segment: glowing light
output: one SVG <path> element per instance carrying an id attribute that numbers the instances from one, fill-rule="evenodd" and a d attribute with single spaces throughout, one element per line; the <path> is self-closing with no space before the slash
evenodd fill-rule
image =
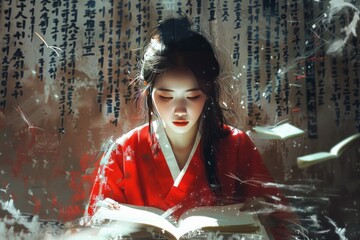
<path id="1" fill-rule="evenodd" d="M 7 193 L 10 183 L 8 183 L 6 187 L 3 189 L 4 188 L 0 188 L 0 192 L 1 191 L 5 193 Z M 3 171 L 2 170 L 2 172 L 3 172 Z"/>
<path id="2" fill-rule="evenodd" d="M 61 55 L 57 52 L 60 51 L 62 52 L 63 51 L 61 48 L 54 46 L 49 46 L 43 38 L 36 32 L 34 33 L 43 41 L 46 46 L 46 47 L 51 49 L 59 56 Z"/>
<path id="3" fill-rule="evenodd" d="M 349 1 L 340 0 L 334 1 L 336 0 L 331 0 L 330 3 L 329 20 L 329 21 L 332 19 L 333 15 L 340 11 L 344 8 L 348 7 L 354 10 L 354 13 L 350 23 L 342 29 L 342 32 L 345 32 L 344 37 L 341 38 L 334 41 L 333 42 L 329 47 L 327 51 L 327 53 L 334 54 L 339 54 L 347 42 L 347 41 L 351 35 L 357 36 L 356 29 L 356 28 L 358 24 L 360 12 L 358 8 L 354 5 L 348 2 Z"/>
<path id="4" fill-rule="evenodd" d="M 300 87 L 302 87 L 302 85 L 298 84 L 291 83 L 290 85 L 289 83 L 289 86 Z"/>
<path id="5" fill-rule="evenodd" d="M 21 117 L 27 124 L 29 129 L 33 129 L 31 128 L 38 129 L 44 131 L 44 129 L 34 126 L 30 121 L 28 117 L 27 117 L 19 106 L 14 106 L 15 110 L 19 113 Z"/>
<path id="6" fill-rule="evenodd" d="M 346 235 L 345 237 L 345 233 L 346 229 L 344 228 L 339 228 L 335 222 L 331 219 L 329 217 L 325 216 L 328 220 L 335 228 L 335 233 L 337 233 L 339 237 L 340 240 L 347 240 Z"/>

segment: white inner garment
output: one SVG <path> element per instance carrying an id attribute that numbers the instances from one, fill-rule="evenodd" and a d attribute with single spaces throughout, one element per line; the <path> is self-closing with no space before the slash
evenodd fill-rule
<path id="1" fill-rule="evenodd" d="M 159 142 L 162 151 L 165 158 L 173 179 L 174 181 L 174 186 L 177 187 L 180 183 L 192 159 L 195 152 L 200 141 L 201 135 L 199 131 L 197 133 L 195 141 L 189 156 L 187 160 L 185 165 L 181 171 L 179 167 L 167 136 L 163 126 L 162 125 L 159 121 L 153 121 L 153 128 L 156 134 L 156 137 Z"/>

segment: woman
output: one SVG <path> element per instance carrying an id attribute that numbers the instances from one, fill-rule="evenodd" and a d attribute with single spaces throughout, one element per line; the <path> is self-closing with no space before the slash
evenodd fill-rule
<path id="1" fill-rule="evenodd" d="M 144 102 L 147 110 L 149 122 L 131 131 L 118 139 L 104 156 L 91 195 L 87 213 L 91 216 L 96 210 L 96 201 L 109 198 L 122 203 L 155 207 L 165 210 L 173 209 L 175 218 L 186 210 L 198 206 L 228 204 L 254 197 L 261 197 L 269 199 L 279 199 L 281 193 L 275 188 L 263 188 L 261 182 L 273 182 L 255 146 L 245 133 L 226 124 L 223 111 L 219 104 L 219 86 L 218 79 L 220 68 L 212 47 L 205 37 L 191 30 L 189 21 L 185 18 L 169 18 L 159 24 L 146 41 L 139 66 L 140 70 L 136 79 L 141 88 L 138 100 Z M 114 206 L 113 202 L 109 202 L 109 207 Z"/>

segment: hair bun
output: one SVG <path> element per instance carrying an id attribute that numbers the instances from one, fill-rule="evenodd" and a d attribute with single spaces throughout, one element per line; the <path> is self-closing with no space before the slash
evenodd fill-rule
<path id="1" fill-rule="evenodd" d="M 192 22 L 191 24 L 190 20 L 186 17 L 182 16 L 183 17 L 175 18 L 168 18 L 159 23 L 158 28 L 160 34 L 165 44 L 172 42 L 176 42 L 180 41 L 189 37 L 193 32 L 191 29 Z"/>

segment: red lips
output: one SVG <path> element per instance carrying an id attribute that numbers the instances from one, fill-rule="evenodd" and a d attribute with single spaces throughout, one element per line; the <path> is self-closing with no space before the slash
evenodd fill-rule
<path id="1" fill-rule="evenodd" d="M 176 126 L 180 127 L 184 127 L 190 122 L 186 120 L 175 120 L 177 121 L 173 121 L 173 124 Z"/>

